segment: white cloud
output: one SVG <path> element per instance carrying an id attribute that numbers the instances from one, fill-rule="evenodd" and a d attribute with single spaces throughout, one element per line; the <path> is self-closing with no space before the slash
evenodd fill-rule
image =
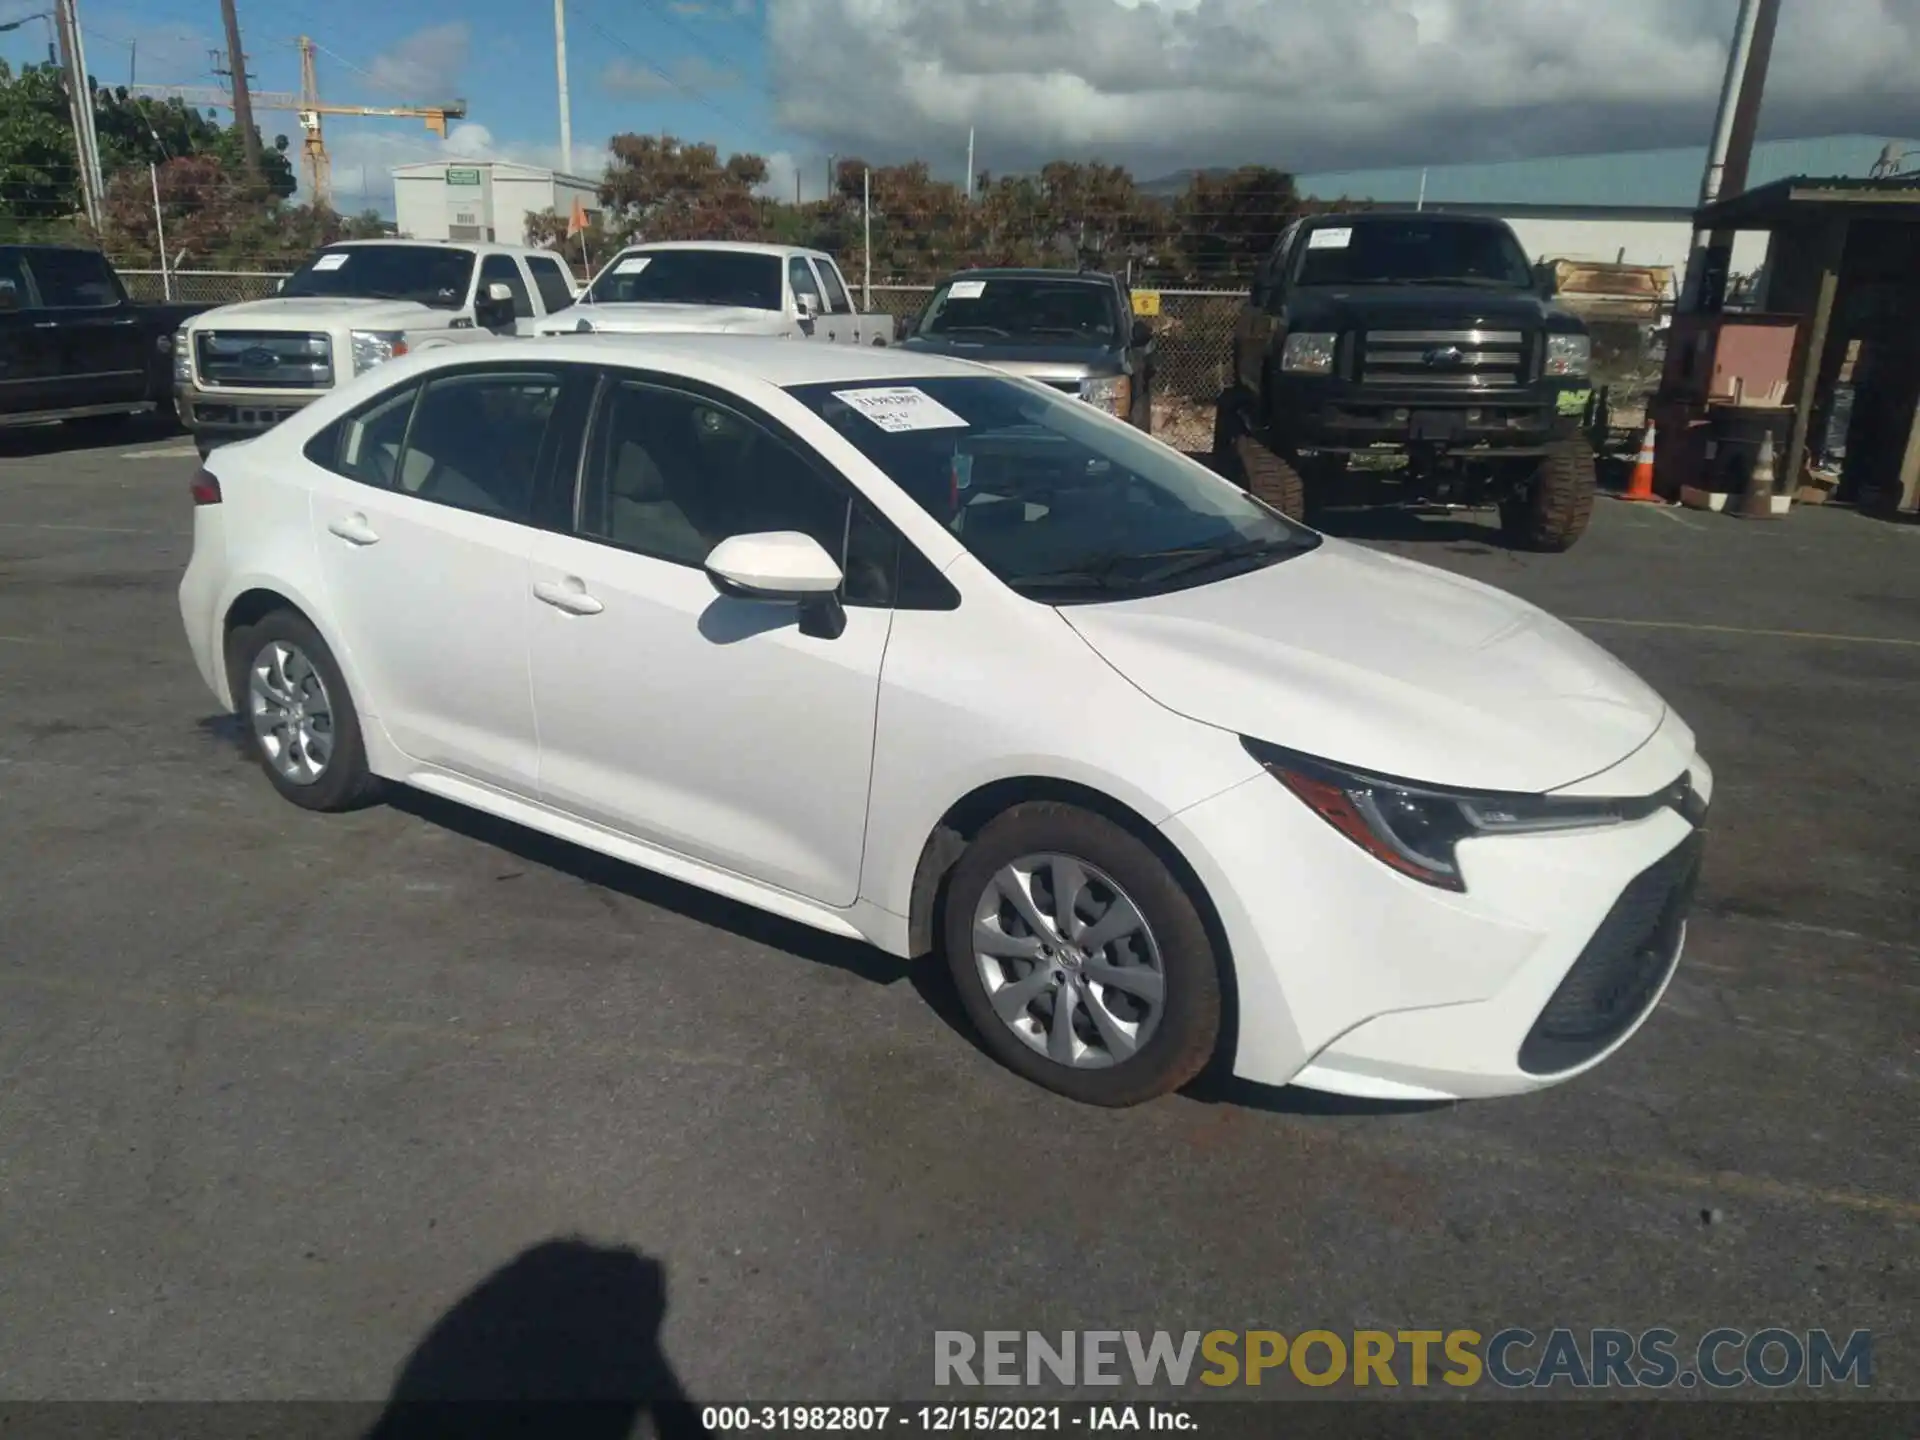
<path id="1" fill-rule="evenodd" d="M 465 21 L 455 21 L 420 29 L 374 59 L 365 69 L 370 82 L 382 90 L 417 103 L 436 103 L 455 94 L 471 53 L 471 30 Z"/>
<path id="2" fill-rule="evenodd" d="M 601 72 L 601 86 L 612 92 L 629 96 L 655 96 L 673 94 L 700 95 L 737 86 L 741 78 L 737 71 L 711 62 L 699 56 L 687 56 L 665 62 L 656 69 L 624 57 L 613 58 Z"/>
<path id="3" fill-rule="evenodd" d="M 1198 164 L 1269 163 L 1297 170 L 1538 155 L 1706 142 L 1737 7 L 1729 0 L 1202 0 L 768 0 L 768 51 L 777 115 L 784 127 L 826 148 L 883 160 L 916 154 L 957 175 L 964 167 L 967 127 L 977 126 L 982 168 L 1007 170 L 1063 154 L 1130 162 L 1140 174 Z M 1768 87 L 1765 135 L 1920 132 L 1920 88 L 1912 84 L 1911 58 L 1920 51 L 1920 0 L 1828 0 L 1785 6 Z"/>

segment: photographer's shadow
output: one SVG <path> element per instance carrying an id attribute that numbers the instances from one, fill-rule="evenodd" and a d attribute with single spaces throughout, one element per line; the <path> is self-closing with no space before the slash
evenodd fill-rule
<path id="1" fill-rule="evenodd" d="M 596 1440 L 652 1435 L 668 1440 L 706 1434 L 660 1346 L 659 1334 L 667 1302 L 665 1267 L 632 1249 L 599 1247 L 580 1240 L 554 1240 L 530 1248 L 482 1282 L 436 1322 L 410 1355 L 378 1420 L 365 1440 L 486 1440 L 492 1437 L 566 1434 Z"/>

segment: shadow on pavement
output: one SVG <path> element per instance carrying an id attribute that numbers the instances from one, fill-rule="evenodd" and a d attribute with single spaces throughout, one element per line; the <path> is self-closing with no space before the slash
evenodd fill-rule
<path id="1" fill-rule="evenodd" d="M 112 451 L 137 445 L 188 444 L 189 438 L 170 411 L 136 415 L 112 416 L 0 429 L 0 458 L 26 458 L 90 451 Z"/>
<path id="2" fill-rule="evenodd" d="M 392 808 L 542 866 L 816 963 L 839 969 L 876 984 L 892 984 L 906 977 L 908 966 L 865 943 L 819 931 L 566 842 L 419 791 L 392 786 L 387 797 Z"/>
<path id="3" fill-rule="evenodd" d="M 491 1437 L 565 1435 L 595 1440 L 650 1434 L 668 1440 L 707 1434 L 660 1346 L 659 1333 L 668 1300 L 664 1266 L 632 1249 L 599 1247 L 581 1240 L 553 1240 L 528 1249 L 465 1296 L 434 1325 L 409 1356 L 367 1440 L 487 1440 Z"/>

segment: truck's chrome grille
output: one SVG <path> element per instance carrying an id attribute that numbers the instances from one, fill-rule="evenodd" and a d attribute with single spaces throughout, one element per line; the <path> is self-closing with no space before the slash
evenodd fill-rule
<path id="1" fill-rule="evenodd" d="M 204 331 L 196 337 L 196 367 L 201 385 L 209 387 L 281 390 L 329 389 L 334 383 L 331 343 L 325 332 L 228 332 Z"/>
<path id="2" fill-rule="evenodd" d="M 1362 378 L 1400 386 L 1469 389 L 1487 389 L 1524 384 L 1528 365 L 1527 337 L 1522 331 L 1470 329 L 1373 331 L 1362 336 Z"/>

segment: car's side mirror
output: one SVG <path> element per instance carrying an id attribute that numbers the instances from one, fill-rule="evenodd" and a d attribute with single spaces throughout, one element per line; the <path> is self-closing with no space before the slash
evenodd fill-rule
<path id="1" fill-rule="evenodd" d="M 21 296 L 17 286 L 11 282 L 0 283 L 0 312 L 10 312 L 20 310 L 22 306 Z"/>
<path id="2" fill-rule="evenodd" d="M 283 291 L 286 283 L 286 277 L 282 276 L 276 280 L 274 288 L 276 293 Z"/>
<path id="3" fill-rule="evenodd" d="M 835 639 L 845 630 L 846 618 L 836 594 L 844 580 L 843 572 L 817 540 L 801 532 L 776 531 L 733 536 L 721 542 L 709 554 L 703 567 L 718 593 L 734 598 L 798 604 L 801 633 L 817 638 Z"/>
<path id="4" fill-rule="evenodd" d="M 505 282 L 496 281 L 487 284 L 482 294 L 475 298 L 475 324 L 481 328 L 494 329 L 512 323 L 514 316 L 512 288 Z"/>
<path id="5" fill-rule="evenodd" d="M 1146 320 L 1137 318 L 1133 322 L 1131 333 L 1131 340 L 1134 347 L 1145 348 L 1153 342 L 1154 336 L 1153 330 Z"/>
<path id="6" fill-rule="evenodd" d="M 820 303 L 818 297 L 812 294 L 799 291 L 796 295 L 796 304 L 798 312 L 803 318 L 812 319 L 817 317 L 820 311 Z"/>

